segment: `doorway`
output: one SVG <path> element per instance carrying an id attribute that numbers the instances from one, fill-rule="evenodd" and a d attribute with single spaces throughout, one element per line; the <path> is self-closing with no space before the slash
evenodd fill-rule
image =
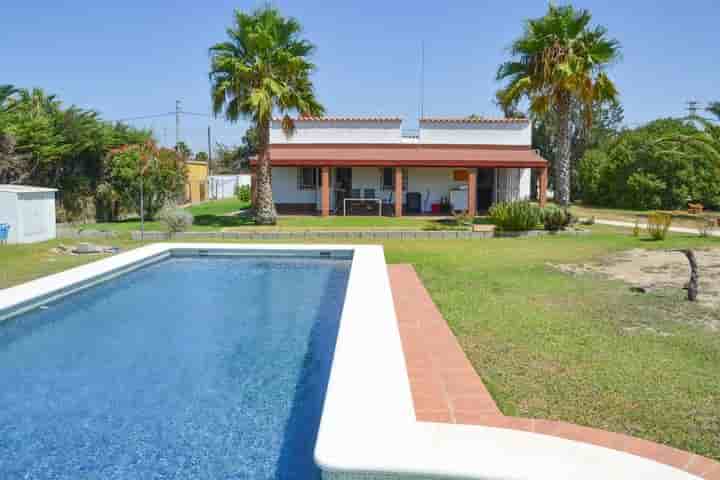
<path id="1" fill-rule="evenodd" d="M 352 168 L 335 168 L 335 186 L 334 190 L 335 206 L 335 212 L 342 212 L 344 201 L 344 199 L 351 196 L 352 186 Z"/>
<path id="2" fill-rule="evenodd" d="M 477 175 L 477 209 L 480 211 L 486 211 L 491 207 L 493 198 L 493 189 L 495 177 L 495 169 L 491 168 L 479 168 Z"/>

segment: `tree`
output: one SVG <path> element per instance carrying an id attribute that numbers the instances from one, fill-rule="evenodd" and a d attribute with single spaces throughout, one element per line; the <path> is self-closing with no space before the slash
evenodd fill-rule
<path id="1" fill-rule="evenodd" d="M 154 142 L 149 141 L 143 144 L 127 145 L 113 151 L 109 156 L 107 176 L 107 181 L 113 192 L 127 206 L 139 212 L 140 208 L 140 190 L 142 181 L 143 197 L 143 207 L 145 218 L 152 220 L 157 212 L 177 198 L 186 182 L 186 172 L 183 161 L 175 150 L 166 148 L 158 149 Z M 107 186 L 102 189 L 107 191 Z"/>
<path id="2" fill-rule="evenodd" d="M 660 119 L 638 128 L 621 132 L 617 137 L 586 152 L 580 163 L 579 177 L 583 186 L 583 199 L 592 204 L 611 207 L 641 209 L 673 209 L 686 207 L 688 201 L 699 202 L 711 208 L 720 207 L 720 183 L 716 182 L 720 175 L 720 127 L 703 120 L 705 128 L 700 130 L 695 121 L 675 119 Z"/>
<path id="3" fill-rule="evenodd" d="M 181 158 L 188 159 L 192 159 L 193 155 L 192 149 L 184 142 L 183 141 L 179 141 L 176 146 L 175 149 L 178 154 Z"/>
<path id="4" fill-rule="evenodd" d="M 590 27 L 591 15 L 587 10 L 576 10 L 571 6 L 556 6 L 551 4 L 546 16 L 527 21 L 523 36 L 514 41 L 510 51 L 513 59 L 499 66 L 497 80 L 508 82 L 499 94 L 500 104 L 507 106 L 515 105 L 521 98 L 528 97 L 530 104 L 530 112 L 535 115 L 543 115 L 551 111 L 557 116 L 557 157 L 555 163 L 555 192 L 557 201 L 564 206 L 570 203 L 571 109 L 574 101 L 582 106 L 583 117 L 589 125 L 592 121 L 592 108 L 595 103 L 617 99 L 618 91 L 604 71 L 607 66 L 618 59 L 620 47 L 616 40 L 607 38 L 607 31 L 603 26 Z"/>
<path id="5" fill-rule="evenodd" d="M 583 198 L 584 183 L 580 181 L 577 172 L 580 161 L 588 149 L 593 149 L 608 142 L 619 134 L 624 118 L 624 109 L 618 102 L 597 102 L 593 107 L 593 124 L 588 125 L 582 112 L 582 106 L 573 101 L 570 112 L 570 134 L 571 138 L 570 159 L 571 196 Z M 534 148 L 554 166 L 557 156 L 558 118 L 554 111 L 549 111 L 545 114 L 536 116 L 533 126 L 532 141 Z M 554 176 L 551 171 L 551 180 L 554 184 Z"/>
<path id="6" fill-rule="evenodd" d="M 295 126 L 289 113 L 296 112 L 303 116 L 321 116 L 325 110 L 317 101 L 310 75 L 316 66 L 308 60 L 314 49 L 313 45 L 300 37 L 301 27 L 297 20 L 283 17 L 276 8 L 266 6 L 250 14 L 236 11 L 233 25 L 227 31 L 229 40 L 210 47 L 211 63 L 212 102 L 215 115 L 223 114 L 226 119 L 233 122 L 241 118 L 249 119 L 258 133 L 257 202 L 255 209 L 255 221 L 260 224 L 275 224 L 276 214 L 272 196 L 269 139 L 270 125 L 274 111 L 279 111 L 283 117 L 281 124 L 284 131 L 290 135 Z"/>

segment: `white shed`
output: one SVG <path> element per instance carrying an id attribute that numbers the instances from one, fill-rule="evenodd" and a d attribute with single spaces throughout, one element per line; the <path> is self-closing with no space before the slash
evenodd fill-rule
<path id="1" fill-rule="evenodd" d="M 231 198 L 235 196 L 236 188 L 243 186 L 250 186 L 251 182 L 251 176 L 248 174 L 234 174 L 232 175 L 211 175 L 208 177 L 209 193 L 209 198 L 214 199 L 220 199 Z"/>
<path id="2" fill-rule="evenodd" d="M 8 243 L 29 243 L 40 242 L 56 238 L 55 189 L 37 187 L 21 185 L 0 185 L 0 223 L 5 223 L 11 225 L 8 237 Z"/>

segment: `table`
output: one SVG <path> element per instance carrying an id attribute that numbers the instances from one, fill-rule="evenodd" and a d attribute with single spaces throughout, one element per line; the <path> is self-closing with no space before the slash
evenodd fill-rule
<path id="1" fill-rule="evenodd" d="M 382 199 L 376 198 L 345 198 L 343 202 L 343 216 L 347 215 L 346 210 L 347 212 L 347 202 L 350 201 L 373 202 L 376 202 L 378 205 L 378 216 L 382 216 Z"/>

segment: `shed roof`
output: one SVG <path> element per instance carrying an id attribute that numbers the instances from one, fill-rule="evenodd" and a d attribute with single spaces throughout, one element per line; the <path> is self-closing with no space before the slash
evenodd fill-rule
<path id="1" fill-rule="evenodd" d="M 56 192 L 58 189 L 51 188 L 22 185 L 0 184 L 0 192 L 22 193 L 43 192 Z"/>

